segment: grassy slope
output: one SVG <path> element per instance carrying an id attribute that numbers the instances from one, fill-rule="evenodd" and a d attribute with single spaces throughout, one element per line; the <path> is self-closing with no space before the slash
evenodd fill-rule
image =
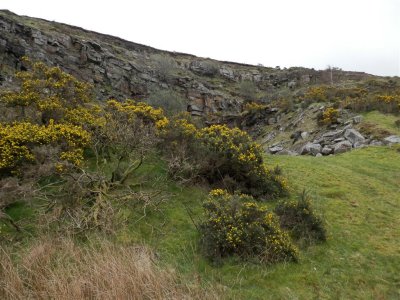
<path id="1" fill-rule="evenodd" d="M 295 194 L 305 187 L 314 195 L 315 207 L 323 213 L 327 221 L 329 239 L 326 244 L 311 247 L 302 251 L 301 263 L 264 267 L 248 264 L 230 262 L 218 267 L 210 265 L 199 256 L 196 247 L 196 233 L 182 203 L 187 203 L 197 216 L 200 212 L 200 202 L 206 192 L 198 189 L 184 189 L 179 192 L 177 188 L 170 187 L 170 191 L 176 193 L 162 213 L 168 222 L 163 226 L 150 227 L 149 222 L 154 226 L 160 216 L 151 216 L 141 224 L 136 223 L 133 232 L 142 227 L 143 238 L 157 248 L 161 256 L 189 276 L 218 284 L 226 290 L 225 295 L 232 299 L 302 299 L 321 298 L 336 299 L 340 298 L 353 299 L 391 299 L 400 297 L 400 154 L 392 149 L 384 148 L 368 148 L 337 156 L 320 158 L 306 157 L 267 156 L 267 161 L 271 164 L 278 164 L 282 166 L 290 180 Z"/>
<path id="2" fill-rule="evenodd" d="M 303 261 L 297 266 L 277 267 L 271 277 L 275 277 L 272 281 L 278 294 L 286 298 L 291 295 L 306 299 L 314 296 L 318 298 L 349 298 L 353 299 L 380 298 L 392 299 L 400 297 L 400 158 L 400 154 L 388 148 L 369 148 L 337 156 L 320 158 L 306 157 L 269 157 L 270 161 L 281 165 L 297 190 L 306 187 L 316 194 L 315 205 L 323 210 L 331 237 L 326 245 L 312 248 L 303 253 Z"/>
<path id="3" fill-rule="evenodd" d="M 392 134 L 396 135 L 400 135 L 400 128 L 395 126 L 395 121 L 399 119 L 399 117 L 392 114 L 384 114 L 380 112 L 376 111 L 370 111 L 372 112 L 363 113 L 363 122 L 368 122 L 376 125 L 378 128 L 386 130 Z"/>
<path id="4" fill-rule="evenodd" d="M 131 221 L 127 229 L 118 234 L 117 241 L 124 243 L 148 242 L 157 252 L 162 261 L 183 273 L 189 282 L 198 282 L 216 284 L 223 291 L 223 295 L 228 299 L 399 299 L 400 293 L 400 154 L 392 149 L 371 147 L 332 157 L 305 157 L 267 156 L 266 161 L 270 164 L 280 164 L 292 184 L 294 194 L 306 187 L 314 196 L 314 205 L 326 217 L 329 236 L 327 244 L 313 246 L 301 252 L 301 260 L 299 264 L 282 264 L 274 266 L 260 266 L 229 261 L 221 266 L 213 266 L 203 259 L 197 249 L 197 233 L 187 213 L 188 208 L 196 221 L 201 213 L 201 201 L 206 195 L 206 190 L 192 187 L 181 189 L 173 184 L 167 184 L 162 180 L 156 186 L 167 189 L 170 195 L 168 202 L 161 206 L 160 212 L 148 210 L 146 218 L 137 221 L 140 214 L 127 211 L 127 215 Z M 157 180 L 150 174 L 165 175 L 161 164 L 155 161 L 141 170 L 143 176 L 147 176 L 148 183 L 154 184 Z M 16 209 L 9 214 L 19 214 Z"/>

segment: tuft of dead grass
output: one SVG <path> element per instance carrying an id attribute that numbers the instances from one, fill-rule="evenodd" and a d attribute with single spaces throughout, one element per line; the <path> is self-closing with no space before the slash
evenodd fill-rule
<path id="1" fill-rule="evenodd" d="M 39 241 L 14 258 L 7 250 L 0 248 L 0 299 L 7 299 L 161 299 L 218 299 L 217 295 L 212 288 L 207 290 L 199 285 L 183 284 L 174 270 L 159 267 L 156 262 L 155 256 L 148 248 L 140 246 L 117 246 L 105 241 L 87 246 L 79 246 L 72 239 L 63 238 L 56 240 L 47 239 Z"/>

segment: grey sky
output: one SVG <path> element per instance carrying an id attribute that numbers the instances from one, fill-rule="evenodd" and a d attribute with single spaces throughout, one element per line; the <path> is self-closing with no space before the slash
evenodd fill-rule
<path id="1" fill-rule="evenodd" d="M 112 35 L 161 49 L 187 53 L 210 58 L 254 64 L 260 63 L 266 66 L 279 66 L 283 67 L 300 66 L 324 69 L 329 65 L 348 70 L 363 71 L 378 75 L 400 76 L 400 0 L 259 0 L 238 1 L 234 0 L 204 0 L 200 1 L 180 0 L 133 0 L 95 1 L 75 0 L 63 1 L 25 0 L 0 0 L 0 8 L 11 10 L 15 13 L 57 21 Z"/>

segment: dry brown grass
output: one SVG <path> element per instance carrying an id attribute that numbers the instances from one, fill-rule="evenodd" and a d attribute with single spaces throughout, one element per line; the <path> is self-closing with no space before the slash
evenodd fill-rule
<path id="1" fill-rule="evenodd" d="M 104 241 L 96 245 L 81 247 L 71 240 L 66 238 L 58 240 L 40 240 L 17 257 L 12 259 L 6 250 L 0 248 L 0 299 L 214 299 L 218 298 L 212 289 L 207 291 L 197 284 L 191 285 L 183 284 L 173 270 L 163 269 L 156 265 L 154 255 L 147 247 L 138 247 L 116 246 Z"/>

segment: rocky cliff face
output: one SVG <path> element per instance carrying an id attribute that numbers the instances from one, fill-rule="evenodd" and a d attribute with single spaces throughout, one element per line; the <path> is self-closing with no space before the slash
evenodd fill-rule
<path id="1" fill-rule="evenodd" d="M 19 16 L 7 11 L 0 11 L 0 86 L 13 86 L 13 74 L 22 68 L 19 58 L 25 55 L 35 60 L 44 61 L 50 65 L 56 65 L 80 79 L 94 84 L 98 99 L 106 99 L 111 97 L 145 99 L 157 90 L 171 90 L 185 99 L 193 115 L 201 115 L 207 113 L 219 113 L 225 115 L 236 115 L 241 109 L 243 94 L 240 90 L 240 81 L 253 81 L 258 97 L 268 98 L 270 94 L 279 89 L 295 89 L 312 84 L 324 82 L 331 79 L 326 71 L 317 71 L 312 69 L 300 68 L 281 69 L 247 65 L 201 58 L 186 54 L 162 51 L 146 46 L 126 41 L 116 37 L 96 33 L 72 26 L 28 17 Z M 369 76 L 364 73 L 335 71 L 334 79 L 338 81 L 343 80 L 353 80 L 357 81 Z"/>

